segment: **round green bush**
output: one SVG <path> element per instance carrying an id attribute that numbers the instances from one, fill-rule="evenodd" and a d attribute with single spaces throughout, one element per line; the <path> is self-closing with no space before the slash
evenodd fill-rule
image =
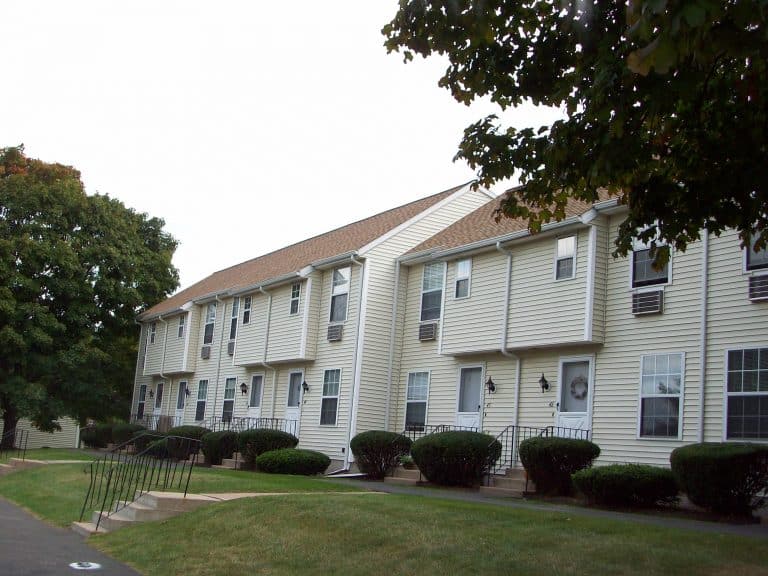
<path id="1" fill-rule="evenodd" d="M 674 475 L 670 469 L 640 464 L 618 464 L 580 470 L 572 475 L 572 481 L 577 490 L 584 494 L 589 502 L 614 507 L 650 507 L 674 503 L 677 499 L 678 488 Z"/>
<path id="2" fill-rule="evenodd" d="M 243 455 L 244 467 L 252 470 L 255 466 L 255 461 L 257 457 L 266 452 L 286 448 L 294 448 L 298 443 L 298 439 L 291 434 L 279 430 L 265 429 L 253 429 L 241 432 L 238 436 L 238 450 Z"/>
<path id="3" fill-rule="evenodd" d="M 374 430 L 358 434 L 350 441 L 350 447 L 360 470 L 373 479 L 382 479 L 388 471 L 397 465 L 400 457 L 409 454 L 412 442 L 408 437 L 392 432 Z"/>
<path id="4" fill-rule="evenodd" d="M 205 461 L 206 465 L 220 465 L 225 458 L 231 458 L 237 446 L 238 433 L 231 431 L 219 431 L 217 432 L 210 432 L 202 436 L 202 450 L 205 456 Z"/>
<path id="5" fill-rule="evenodd" d="M 535 437 L 522 441 L 519 447 L 520 458 L 529 476 L 536 485 L 536 490 L 541 493 L 555 495 L 570 495 L 573 491 L 571 476 L 577 471 L 590 467 L 595 458 L 600 455 L 600 447 L 588 440 L 554 437 Z"/>
<path id="6" fill-rule="evenodd" d="M 443 485 L 477 485 L 489 469 L 500 457 L 502 448 L 500 443 L 492 437 L 483 433 L 467 431 L 448 431 L 425 436 L 415 441 L 411 447 L 411 455 L 423 475 L 431 482 Z"/>
<path id="7" fill-rule="evenodd" d="M 81 441 L 87 446 L 91 448 L 104 448 L 113 441 L 112 438 L 113 424 L 109 423 L 100 423 L 93 426 L 89 426 L 82 430 L 81 437 Z"/>
<path id="8" fill-rule="evenodd" d="M 200 449 L 200 441 L 203 436 L 211 431 L 207 428 L 199 426 L 186 425 L 171 428 L 167 433 L 168 439 L 167 446 L 169 457 L 179 460 L 184 460 L 188 459 L 190 455 L 196 452 Z"/>
<path id="9" fill-rule="evenodd" d="M 168 445 L 169 443 L 169 438 L 164 437 L 162 438 L 157 438 L 153 440 L 148 444 L 145 454 L 159 458 L 167 458 L 169 455 Z"/>
<path id="10" fill-rule="evenodd" d="M 140 430 L 135 432 L 132 438 L 135 452 L 137 454 L 145 453 L 152 442 L 165 438 L 165 433 L 144 430 Z"/>
<path id="11" fill-rule="evenodd" d="M 763 505 L 765 501 L 764 492 L 768 486 L 768 446 L 745 443 L 700 443 L 681 447 L 674 450 L 670 457 L 671 467 L 681 489 L 693 503 L 717 513 L 747 516 L 755 509 Z"/>
<path id="12" fill-rule="evenodd" d="M 113 443 L 120 445 L 125 443 L 132 439 L 133 436 L 136 432 L 147 429 L 142 425 L 138 424 L 118 423 L 113 426 L 112 431 L 112 439 Z"/>
<path id="13" fill-rule="evenodd" d="M 284 448 L 266 452 L 258 456 L 255 461 L 257 469 L 262 472 L 280 474 L 303 475 L 316 475 L 324 472 L 331 462 L 329 457 L 319 452 L 292 448 Z"/>

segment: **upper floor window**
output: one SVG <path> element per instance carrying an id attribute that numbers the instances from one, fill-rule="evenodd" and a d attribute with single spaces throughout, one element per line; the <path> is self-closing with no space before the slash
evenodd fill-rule
<path id="1" fill-rule="evenodd" d="M 183 314 L 179 316 L 178 330 L 178 338 L 182 338 L 184 335 L 186 319 L 186 314 Z"/>
<path id="2" fill-rule="evenodd" d="M 640 437 L 679 438 L 681 429 L 680 425 L 682 409 L 683 371 L 683 354 L 679 353 L 672 354 L 657 354 L 641 356 L 641 365 Z"/>
<path id="3" fill-rule="evenodd" d="M 755 253 L 755 245 L 758 237 L 752 237 L 747 250 L 746 259 L 746 269 L 749 271 L 755 270 L 768 269 L 768 248 L 765 247 Z"/>
<path id="4" fill-rule="evenodd" d="M 156 322 L 152 322 L 150 325 L 149 338 L 150 345 L 155 343 L 156 335 Z"/>
<path id="5" fill-rule="evenodd" d="M 211 344 L 213 340 L 214 328 L 216 316 L 216 312 L 217 302 L 212 302 L 207 305 L 204 330 L 204 335 L 203 344 Z"/>
<path id="6" fill-rule="evenodd" d="M 727 427 L 726 438 L 731 439 L 768 439 L 768 347 L 730 350 L 727 355 Z"/>
<path id="7" fill-rule="evenodd" d="M 457 299 L 470 297 L 470 289 L 472 265 L 472 259 L 464 259 L 456 262 L 456 274 L 454 296 Z"/>
<path id="8" fill-rule="evenodd" d="M 422 288 L 420 321 L 424 321 L 431 320 L 440 318 L 442 301 L 445 263 L 441 262 L 424 264 Z"/>
<path id="9" fill-rule="evenodd" d="M 301 293 L 301 283 L 297 282 L 292 284 L 291 289 L 290 309 L 289 314 L 293 315 L 297 314 L 299 310 L 300 297 Z"/>
<path id="10" fill-rule="evenodd" d="M 237 325 L 239 313 L 239 298 L 235 297 L 233 300 L 231 315 L 230 331 L 229 335 L 229 339 L 233 341 L 236 337 L 237 331 Z"/>
<path id="11" fill-rule="evenodd" d="M 332 289 L 332 294 L 330 310 L 330 322 L 342 322 L 346 320 L 347 314 L 347 304 L 351 271 L 351 267 L 346 267 L 333 270 Z"/>
<path id="12" fill-rule="evenodd" d="M 557 239 L 555 270 L 555 279 L 558 280 L 574 278 L 575 274 L 576 236 L 569 236 Z"/>
<path id="13" fill-rule="evenodd" d="M 635 288 L 652 285 L 665 284 L 669 282 L 669 262 L 665 263 L 663 267 L 657 269 L 653 264 L 654 259 L 651 255 L 651 249 L 649 244 L 635 240 L 632 255 L 632 287 Z"/>
<path id="14" fill-rule="evenodd" d="M 243 300 L 243 312 L 242 325 L 246 325 L 250 323 L 251 310 L 252 300 L 252 296 L 246 296 Z"/>

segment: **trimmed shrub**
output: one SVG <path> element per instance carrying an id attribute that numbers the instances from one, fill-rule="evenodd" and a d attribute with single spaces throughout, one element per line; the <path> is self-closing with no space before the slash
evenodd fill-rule
<path id="1" fill-rule="evenodd" d="M 266 452 L 286 448 L 294 448 L 298 443 L 298 439 L 291 434 L 279 430 L 265 429 L 254 429 L 241 432 L 238 436 L 238 449 L 243 456 L 244 463 L 244 467 L 252 470 L 255 466 L 255 461 L 257 457 Z"/>
<path id="2" fill-rule="evenodd" d="M 174 459 L 183 460 L 188 459 L 190 455 L 197 451 L 199 444 L 192 442 L 186 439 L 199 440 L 206 434 L 211 432 L 210 429 L 204 427 L 187 425 L 188 426 L 180 426 L 172 428 L 167 432 L 168 439 L 167 446 L 169 456 Z"/>
<path id="3" fill-rule="evenodd" d="M 143 426 L 139 424 L 118 423 L 113 426 L 112 431 L 112 442 L 118 445 L 128 442 L 136 432 L 147 429 Z"/>
<path id="4" fill-rule="evenodd" d="M 81 432 L 81 441 L 87 446 L 91 448 L 105 448 L 108 444 L 112 442 L 112 436 L 113 424 L 100 423 L 86 428 Z"/>
<path id="5" fill-rule="evenodd" d="M 477 485 L 492 464 L 497 461 L 500 456 L 502 448 L 501 444 L 491 436 L 479 432 L 463 431 L 448 431 L 425 436 L 415 441 L 411 448 L 412 457 L 423 474 L 431 482 L 444 485 Z"/>
<path id="6" fill-rule="evenodd" d="M 749 516 L 753 510 L 763 505 L 765 501 L 763 494 L 768 486 L 768 446 L 745 443 L 700 443 L 681 447 L 674 450 L 670 457 L 671 466 L 680 487 L 693 503 L 717 513 Z"/>
<path id="7" fill-rule="evenodd" d="M 330 458 L 324 454 L 315 451 L 291 448 L 285 448 L 266 452 L 258 456 L 255 461 L 257 469 L 262 472 L 280 474 L 303 475 L 315 475 L 324 472 L 331 462 Z"/>
<path id="8" fill-rule="evenodd" d="M 205 456 L 205 465 L 217 465 L 221 464 L 224 458 L 231 458 L 236 448 L 238 435 L 235 431 L 219 431 L 217 432 L 210 432 L 202 436 L 202 450 Z"/>
<path id="9" fill-rule="evenodd" d="M 149 446 L 152 443 L 165 438 L 165 433 L 143 430 L 136 431 L 133 436 L 133 442 L 135 449 L 135 453 L 138 454 L 144 452 Z"/>
<path id="10" fill-rule="evenodd" d="M 572 474 L 572 481 L 577 490 L 584 494 L 589 502 L 614 507 L 653 507 L 658 505 L 671 504 L 677 500 L 678 487 L 674 475 L 670 469 L 638 464 L 620 464 L 584 469 Z"/>
<path id="11" fill-rule="evenodd" d="M 151 441 L 148 445 L 146 453 L 157 458 L 167 458 L 169 455 L 168 446 L 170 438 L 159 438 Z"/>
<path id="12" fill-rule="evenodd" d="M 400 434 L 384 431 L 375 430 L 361 433 L 355 436 L 349 444 L 360 471 L 366 474 L 373 479 L 382 479 L 388 471 L 397 465 L 400 457 L 408 454 L 412 443 L 410 439 Z"/>
<path id="13" fill-rule="evenodd" d="M 590 467 L 595 458 L 600 455 L 600 447 L 588 440 L 554 437 L 535 437 L 522 441 L 519 447 L 520 458 L 529 476 L 536 485 L 537 491 L 545 494 L 558 495 L 570 495 L 573 491 L 571 476 L 577 471 Z"/>

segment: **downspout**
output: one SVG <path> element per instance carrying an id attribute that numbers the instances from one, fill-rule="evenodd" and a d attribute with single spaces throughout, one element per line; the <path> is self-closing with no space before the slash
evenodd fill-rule
<path id="1" fill-rule="evenodd" d="M 216 406 L 220 381 L 220 370 L 224 336 L 225 328 L 226 304 L 224 304 L 221 316 L 222 320 L 219 352 L 217 362 L 217 367 L 213 403 L 212 418 L 214 418 L 216 413 Z M 214 297 L 217 303 L 222 302 L 218 295 Z M 217 312 L 217 317 L 219 316 Z M 215 330 L 215 323 L 214 328 Z"/>
<path id="2" fill-rule="evenodd" d="M 165 328 L 164 341 L 162 357 L 161 362 L 160 377 L 164 379 L 165 377 L 164 371 L 164 367 L 166 355 L 167 345 L 168 327 L 168 323 L 162 317 L 162 315 L 158 316 L 158 320 L 164 324 Z"/>
<path id="3" fill-rule="evenodd" d="M 396 338 L 396 323 L 399 294 L 400 271 L 401 267 L 401 263 L 395 260 L 395 268 L 394 289 L 392 309 L 392 317 L 390 331 L 389 353 L 387 379 L 387 388 L 384 429 L 389 430 L 391 403 L 391 398 L 395 342 Z"/>
<path id="4" fill-rule="evenodd" d="M 502 320 L 502 326 L 500 344 L 500 352 L 503 356 L 516 359 L 516 378 L 514 394 L 514 409 L 512 425 L 516 426 L 518 421 L 521 369 L 521 362 L 519 357 L 512 354 L 507 350 L 508 328 L 508 322 L 510 303 L 512 260 L 512 252 L 501 247 L 501 242 L 497 241 L 496 246 L 496 250 L 502 254 L 506 255 L 507 260 L 505 284 L 505 293 Z"/>
<path id="5" fill-rule="evenodd" d="M 344 468 L 348 470 L 350 462 L 350 451 L 349 447 L 352 435 L 356 427 L 354 420 L 357 414 L 357 407 L 360 384 L 360 377 L 362 358 L 362 350 L 364 334 L 364 327 L 365 319 L 362 315 L 363 301 L 366 293 L 364 289 L 367 282 L 366 267 L 363 263 L 355 259 L 354 255 L 350 255 L 350 261 L 361 268 L 358 302 L 357 324 L 356 333 L 356 343 L 353 358 L 353 386 L 350 401 L 350 406 L 348 418 L 348 425 L 344 450 Z"/>
<path id="6" fill-rule="evenodd" d="M 275 418 L 276 391 L 277 387 L 277 370 L 267 364 L 268 346 L 271 322 L 272 296 L 271 292 L 265 291 L 261 285 L 258 289 L 260 293 L 268 297 L 268 302 L 266 319 L 265 336 L 262 364 L 273 371 L 272 399 L 271 406 L 271 418 Z"/>
<path id="7" fill-rule="evenodd" d="M 701 283 L 702 294 L 700 308 L 701 308 L 700 331 L 700 380 L 699 387 L 698 442 L 703 442 L 704 435 L 705 399 L 707 352 L 708 328 L 708 243 L 709 233 L 705 227 L 702 246 Z"/>

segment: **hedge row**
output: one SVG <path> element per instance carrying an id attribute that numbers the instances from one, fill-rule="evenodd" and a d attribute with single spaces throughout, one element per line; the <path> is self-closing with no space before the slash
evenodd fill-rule
<path id="1" fill-rule="evenodd" d="M 130 440 L 134 433 L 141 430 L 145 430 L 145 427 L 138 424 L 116 423 L 101 423 L 84 428 L 81 434 L 81 440 L 83 444 L 91 448 L 104 448 L 109 444 L 122 444 Z"/>

